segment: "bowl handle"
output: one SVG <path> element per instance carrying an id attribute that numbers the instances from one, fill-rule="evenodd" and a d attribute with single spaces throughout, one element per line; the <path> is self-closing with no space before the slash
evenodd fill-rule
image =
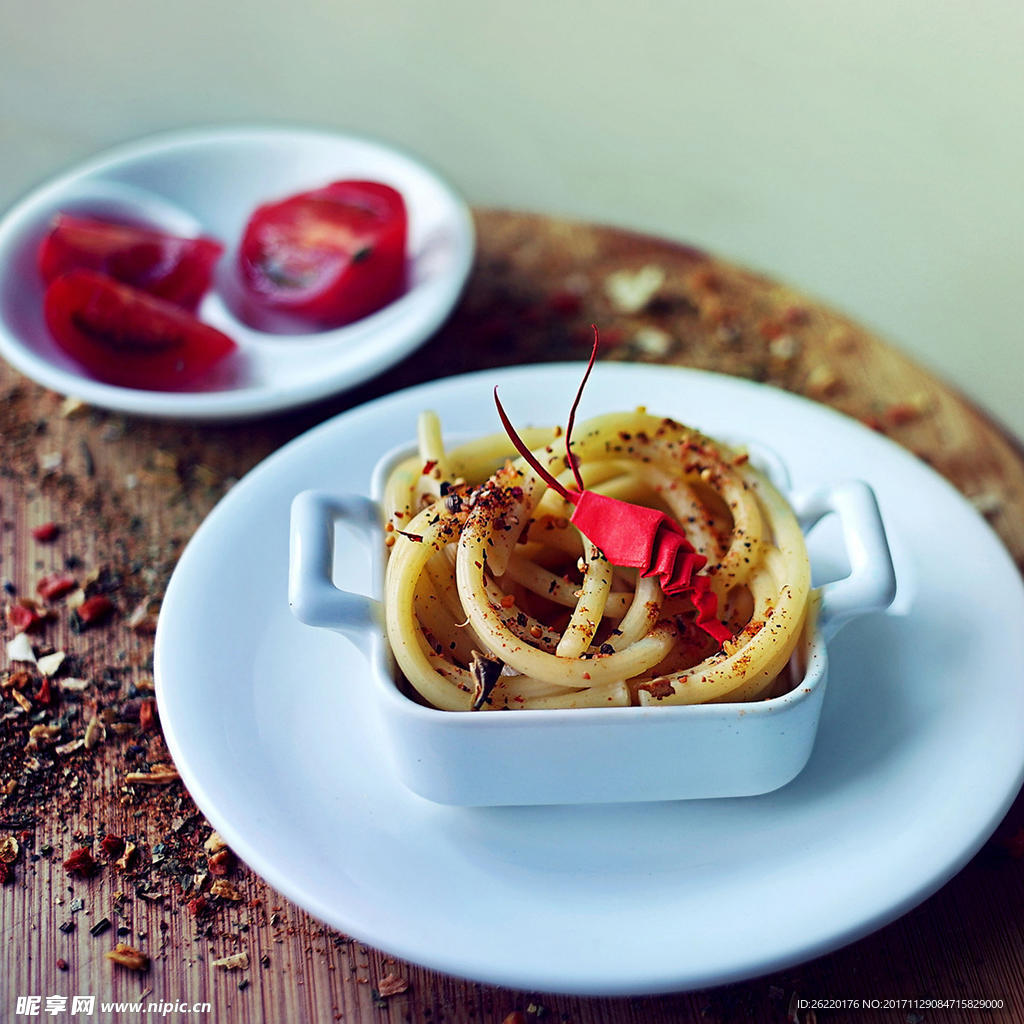
<path id="1" fill-rule="evenodd" d="M 380 518 L 376 503 L 361 495 L 336 495 L 318 491 L 304 491 L 293 499 L 291 511 L 289 582 L 289 603 L 294 615 L 308 625 L 330 628 L 354 639 L 369 631 L 379 634 L 383 620 L 383 605 L 369 596 L 342 591 L 333 582 L 335 523 L 342 519 L 375 543 L 380 543 Z"/>
<path id="2" fill-rule="evenodd" d="M 847 577 L 825 584 L 820 589 L 819 628 L 827 640 L 849 619 L 868 612 L 885 610 L 891 604 L 896 592 L 896 579 L 884 525 L 874 492 L 865 482 L 854 480 L 829 486 L 792 499 L 794 509 L 805 533 L 827 514 L 835 513 L 839 518 L 851 571 Z"/>

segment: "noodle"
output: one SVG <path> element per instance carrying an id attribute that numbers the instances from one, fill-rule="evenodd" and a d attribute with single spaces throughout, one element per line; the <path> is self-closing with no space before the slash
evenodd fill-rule
<path id="1" fill-rule="evenodd" d="M 682 528 L 691 546 L 708 561 L 702 571 L 731 639 L 719 643 L 700 626 L 697 609 L 686 591 L 666 597 L 659 580 L 634 568 L 617 567 L 569 521 L 574 507 L 499 434 L 446 450 L 436 414 L 424 412 L 419 421 L 419 453 L 394 468 L 383 496 L 389 549 L 385 594 L 387 636 L 402 674 L 423 701 L 443 710 L 568 708 L 748 701 L 774 696 L 786 684 L 788 663 L 799 651 L 811 604 L 810 571 L 802 530 L 785 500 L 744 454 L 673 421 L 638 412 L 601 415 L 579 425 L 570 449 L 586 490 L 668 513 Z M 565 451 L 552 443 L 559 430 L 527 430 L 522 435 L 536 462 L 557 480 L 570 485 L 574 474 Z"/>

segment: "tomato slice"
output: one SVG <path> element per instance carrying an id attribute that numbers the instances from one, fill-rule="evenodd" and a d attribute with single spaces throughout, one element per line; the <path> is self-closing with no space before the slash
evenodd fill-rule
<path id="1" fill-rule="evenodd" d="M 175 390 L 198 379 L 237 347 L 225 334 L 203 323 L 181 307 L 89 270 L 76 270 L 54 279 L 44 295 L 44 317 L 57 344 L 96 378 L 120 386 L 153 390 Z"/>
<path id="2" fill-rule="evenodd" d="M 316 326 L 335 326 L 363 317 L 395 299 L 404 287 L 407 232 L 407 211 L 401 193 L 386 184 L 368 181 L 337 181 L 324 187 L 259 207 L 248 221 L 239 251 L 239 270 L 250 299 L 259 307 L 287 313 Z"/>
<path id="3" fill-rule="evenodd" d="M 187 308 L 194 310 L 210 285 L 213 268 L 225 248 L 217 241 L 207 237 L 181 238 L 157 230 L 62 213 L 58 215 L 50 232 L 41 244 L 38 255 L 38 266 L 44 282 L 49 283 L 62 274 L 78 269 L 93 270 Z"/>

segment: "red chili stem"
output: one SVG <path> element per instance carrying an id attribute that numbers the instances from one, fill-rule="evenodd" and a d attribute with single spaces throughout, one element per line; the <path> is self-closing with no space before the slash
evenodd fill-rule
<path id="1" fill-rule="evenodd" d="M 517 451 L 540 476 L 566 500 L 575 504 L 578 497 L 562 485 L 547 469 L 543 467 L 516 432 L 502 406 L 498 396 L 498 389 L 495 385 L 494 392 L 494 398 L 498 413 L 505 430 Z"/>
<path id="2" fill-rule="evenodd" d="M 571 438 L 577 409 L 590 374 L 596 360 L 599 343 L 599 333 L 596 324 L 592 324 L 594 339 L 591 355 L 585 372 L 571 407 L 566 427 L 566 448 L 567 460 L 576 481 L 578 488 L 581 493 L 585 488 L 578 467 L 576 458 L 571 451 Z"/>

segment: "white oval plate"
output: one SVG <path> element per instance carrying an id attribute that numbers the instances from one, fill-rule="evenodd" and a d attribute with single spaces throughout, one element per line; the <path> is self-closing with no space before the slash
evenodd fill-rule
<path id="1" fill-rule="evenodd" d="M 113 150 L 45 184 L 21 200 L 0 220 L 0 355 L 26 375 L 49 388 L 116 411 L 149 416 L 217 420 L 257 416 L 313 401 L 363 382 L 410 353 L 442 324 L 460 295 L 471 267 L 475 244 L 472 220 L 465 203 L 445 182 L 418 161 L 382 144 L 346 135 L 309 129 L 241 126 L 162 135 Z M 43 289 L 34 256 L 54 214 L 60 211 L 142 220 L 183 235 L 207 234 L 226 244 L 212 291 L 203 299 L 198 316 L 235 339 L 240 351 L 224 369 L 192 391 L 160 392 L 117 387 L 92 379 L 58 348 L 48 333 L 42 315 Z M 246 325 L 232 310 L 235 252 L 248 217 L 259 204 L 345 178 L 367 178 L 390 183 L 404 195 L 409 214 L 408 287 L 398 299 L 365 318 L 331 331 L 291 336 L 261 332 Z"/>
<path id="2" fill-rule="evenodd" d="M 523 989 L 594 994 L 645 993 L 711 986 L 779 969 L 852 941 L 907 911 L 960 869 L 1000 822 L 1024 773 L 1024 633 L 1024 588 L 1009 555 L 977 512 L 944 480 L 897 445 L 827 408 L 762 385 L 700 372 L 636 365 L 598 364 L 579 415 L 644 405 L 719 435 L 741 432 L 770 444 L 789 465 L 795 489 L 860 477 L 876 490 L 892 546 L 900 588 L 890 613 L 857 620 L 830 644 L 831 677 L 815 751 L 800 777 L 779 791 L 760 797 L 652 804 L 490 809 L 442 807 L 418 798 L 396 780 L 369 700 L 369 666 L 346 639 L 295 621 L 287 605 L 289 506 L 294 494 L 312 487 L 366 493 L 379 454 L 414 436 L 417 413 L 427 407 L 440 411 L 447 432 L 487 433 L 499 429 L 490 388 L 500 382 L 504 403 L 519 425 L 563 420 L 583 368 L 569 364 L 461 376 L 396 394 L 345 413 L 299 438 L 261 464 L 230 492 L 190 541 L 167 589 L 156 641 L 157 696 L 174 761 L 197 804 L 251 867 L 292 900 L 342 931 L 400 957 L 452 974 Z M 354 547 L 336 565 L 337 582 L 352 590 L 370 585 L 370 558 Z M 824 522 L 808 540 L 819 565 L 835 542 Z"/>

